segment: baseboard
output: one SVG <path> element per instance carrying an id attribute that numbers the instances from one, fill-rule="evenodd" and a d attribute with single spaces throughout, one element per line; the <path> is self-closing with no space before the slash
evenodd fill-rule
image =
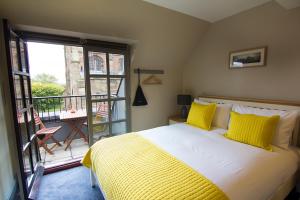
<path id="1" fill-rule="evenodd" d="M 15 200 L 19 199 L 19 189 L 17 181 L 15 181 L 14 186 L 12 190 L 11 194 L 9 198 L 9 200 Z"/>

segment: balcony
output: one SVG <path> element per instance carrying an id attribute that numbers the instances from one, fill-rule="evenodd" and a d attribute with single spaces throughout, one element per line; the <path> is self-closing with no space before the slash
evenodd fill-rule
<path id="1" fill-rule="evenodd" d="M 57 96 L 37 97 L 33 97 L 33 101 L 34 109 L 43 123 L 45 127 L 49 128 L 61 126 L 61 127 L 54 135 L 55 139 L 59 141 L 62 146 L 55 145 L 54 141 L 50 138 L 46 143 L 49 148 L 55 146 L 51 151 L 54 153 L 52 155 L 46 151 L 41 145 L 39 148 L 42 163 L 45 167 L 49 167 L 58 165 L 81 159 L 88 149 L 88 142 L 86 141 L 78 134 L 73 138 L 70 146 L 66 148 L 67 143 L 63 143 L 71 132 L 71 128 L 67 122 L 61 120 L 61 116 L 63 113 L 70 112 L 70 109 L 76 110 L 76 112 L 86 112 L 86 97 L 83 95 L 71 95 L 67 96 Z M 108 121 L 108 102 L 98 102 L 93 104 L 93 116 L 97 112 L 98 108 L 104 105 L 105 109 L 100 113 L 104 119 L 104 121 Z M 106 126 L 102 126 L 101 130 L 98 130 L 94 137 L 96 141 L 101 136 L 107 136 L 109 132 L 107 124 Z M 117 116 L 121 113 L 120 110 L 120 105 L 117 103 L 112 103 L 111 108 L 111 112 L 113 116 Z M 88 134 L 87 123 L 86 123 L 80 127 L 81 132 L 88 138 Z M 107 95 L 93 95 L 92 98 L 95 99 L 102 99 L 107 98 Z M 86 122 L 86 117 L 82 120 Z M 37 125 L 36 127 L 37 131 L 39 128 Z M 21 104 L 21 101 L 16 103 Z"/>

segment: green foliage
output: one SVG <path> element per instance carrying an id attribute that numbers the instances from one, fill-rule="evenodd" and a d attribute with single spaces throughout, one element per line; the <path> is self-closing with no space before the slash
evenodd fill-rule
<path id="1" fill-rule="evenodd" d="M 37 74 L 33 79 L 33 81 L 43 83 L 53 83 L 57 82 L 57 78 L 54 76 L 49 74 L 43 73 L 39 74 Z"/>
<path id="2" fill-rule="evenodd" d="M 54 83 L 49 83 L 33 82 L 32 85 L 32 96 L 35 97 L 42 97 L 55 96 L 59 96 L 63 95 L 65 88 L 62 86 L 58 84 Z M 42 111 L 51 110 L 55 107 L 59 106 L 62 102 L 62 99 L 58 98 L 38 99 L 34 98 L 34 102 L 33 103 L 36 109 L 38 107 L 39 110 Z"/>

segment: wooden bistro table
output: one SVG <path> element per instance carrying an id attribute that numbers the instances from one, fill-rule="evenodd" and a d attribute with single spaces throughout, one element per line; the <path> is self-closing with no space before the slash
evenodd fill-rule
<path id="1" fill-rule="evenodd" d="M 87 136 L 82 132 L 81 127 L 82 129 L 83 125 L 87 118 L 86 110 L 76 110 L 75 112 L 67 111 L 65 111 L 61 112 L 60 117 L 59 115 L 61 121 L 65 122 L 69 127 L 70 129 L 70 131 L 66 138 L 65 137 L 64 143 L 66 143 L 67 144 L 65 150 L 69 149 L 68 148 L 71 144 L 77 134 L 79 134 L 80 137 L 84 139 L 85 142 L 88 142 Z"/>

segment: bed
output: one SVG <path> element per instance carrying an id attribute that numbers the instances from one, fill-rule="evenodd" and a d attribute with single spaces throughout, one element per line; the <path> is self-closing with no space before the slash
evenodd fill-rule
<path id="1" fill-rule="evenodd" d="M 134 133 L 138 137 L 140 137 L 147 141 L 189 167 L 195 172 L 202 175 L 223 192 L 228 199 L 237 199 L 250 200 L 255 199 L 260 200 L 271 200 L 284 199 L 296 184 L 299 161 L 298 148 L 298 120 L 297 122 L 294 131 L 291 143 L 287 150 L 274 146 L 272 152 L 249 145 L 230 140 L 224 137 L 224 133 L 228 130 L 220 128 L 213 128 L 209 131 L 203 130 L 184 123 L 150 129 Z M 267 109 L 293 110 L 299 110 L 300 106 L 291 104 L 285 105 L 276 102 L 262 102 L 240 99 L 236 100 L 212 97 L 198 97 L 198 99 L 210 102 L 238 104 Z M 105 197 L 107 192 L 103 190 L 101 181 L 98 178 L 100 173 L 91 157 L 91 167 L 94 172 L 91 172 L 92 184 L 97 183 L 102 191 Z M 111 183 L 110 187 L 118 187 L 117 180 L 115 185 Z M 214 199 L 224 199 L 215 197 Z M 100 160 L 94 160 L 96 163 Z"/>

